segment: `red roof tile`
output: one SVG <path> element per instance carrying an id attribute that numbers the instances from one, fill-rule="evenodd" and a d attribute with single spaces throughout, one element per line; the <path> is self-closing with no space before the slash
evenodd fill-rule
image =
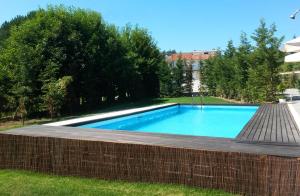
<path id="1" fill-rule="evenodd" d="M 184 53 L 172 54 L 171 57 L 171 61 L 175 61 L 181 56 L 182 59 L 189 60 L 206 60 L 210 57 L 215 55 L 215 52 L 211 51 L 213 52 L 204 53 L 204 52 L 199 53 L 199 52 Z"/>

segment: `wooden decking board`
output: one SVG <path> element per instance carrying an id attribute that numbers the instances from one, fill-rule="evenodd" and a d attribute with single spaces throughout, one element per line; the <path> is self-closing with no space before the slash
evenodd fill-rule
<path id="1" fill-rule="evenodd" d="M 282 108 L 282 119 L 283 127 L 284 125 L 285 129 L 283 129 L 284 134 L 285 132 L 286 140 L 287 142 L 291 142 L 291 143 L 295 141 L 291 136 L 292 134 L 292 132 L 289 125 L 288 124 L 286 116 L 286 114 L 283 107 Z"/>
<path id="2" fill-rule="evenodd" d="M 284 116 L 283 111 L 281 105 L 279 105 L 280 109 L 279 108 L 280 116 L 281 129 L 282 135 L 282 140 L 284 143 L 288 143 L 289 142 L 287 134 L 287 128 L 284 121 Z"/>
<path id="3" fill-rule="evenodd" d="M 272 143 L 278 145 L 300 145 L 300 133 L 298 128 L 286 104 L 264 104 L 258 109 L 256 113 L 243 129 L 240 134 L 236 137 L 236 141 L 240 142 L 251 143 Z"/>
<path id="4" fill-rule="evenodd" d="M 264 107 L 259 107 L 257 111 L 254 115 L 249 121 L 246 125 L 244 129 L 248 129 L 250 127 L 254 125 L 252 124 L 256 122 L 255 121 L 254 119 L 256 118 L 256 116 L 260 114 L 260 112 L 263 108 Z M 250 133 L 246 132 L 241 131 L 238 135 L 237 138 L 247 138 L 249 134 Z"/>
<path id="5" fill-rule="evenodd" d="M 270 142 L 271 140 L 272 133 L 273 127 L 277 127 L 276 126 L 277 125 L 274 123 L 272 123 L 270 128 L 268 129 L 266 129 L 265 137 L 264 140 Z M 270 112 L 270 116 L 269 120 L 273 122 L 274 120 L 274 107 L 271 107 Z M 275 126 L 274 125 L 275 124 Z"/>
<path id="6" fill-rule="evenodd" d="M 273 122 L 272 125 L 272 129 L 270 131 L 270 140 L 268 140 L 268 142 L 276 140 L 277 136 L 277 130 L 276 132 L 277 128 L 276 115 L 277 109 L 276 107 L 272 107 L 273 112 L 273 116 L 272 121 Z"/>
<path id="7" fill-rule="evenodd" d="M 248 140 L 252 140 L 255 134 L 260 123 L 261 118 L 264 113 L 266 109 L 265 105 L 264 107 L 263 105 L 262 108 L 258 113 L 257 111 L 257 114 L 254 119 L 252 119 L 253 121 L 252 126 L 249 127 L 248 135 L 246 131 L 246 135 L 247 135 L 245 139 Z"/>
<path id="8" fill-rule="evenodd" d="M 257 134 L 259 136 L 261 132 L 262 128 L 263 125 L 266 118 L 258 118 L 260 119 L 256 122 L 257 124 L 257 126 L 253 127 L 251 131 L 254 134 L 252 134 L 253 136 L 251 138 L 252 142 L 253 140 L 256 141 L 258 140 Z M 260 116 L 261 116 L 265 115 L 268 111 L 268 107 L 265 107 L 263 112 L 262 112 Z"/>
<path id="9" fill-rule="evenodd" d="M 276 139 L 272 141 L 277 141 L 282 142 L 282 133 L 281 131 L 282 129 L 280 121 L 280 114 L 278 110 L 279 110 L 278 107 L 275 107 L 276 111 L 276 115 L 275 113 L 276 119 L 275 117 L 276 125 L 276 131 L 275 129 L 276 133 L 275 131 L 276 137 Z"/>
<path id="10" fill-rule="evenodd" d="M 296 141 L 293 130 L 291 126 L 292 123 L 291 122 L 288 115 L 287 108 L 285 107 L 283 107 L 284 119 L 285 125 L 287 129 L 286 131 L 287 133 L 288 138 L 290 142 L 294 142 L 295 143 Z"/>
<path id="11" fill-rule="evenodd" d="M 297 127 L 297 125 L 293 123 L 293 118 L 290 112 L 287 107 L 283 108 L 285 109 L 287 119 L 289 123 L 290 128 L 294 138 L 295 143 L 300 142 L 299 131 L 298 132 L 296 125 Z"/>
<path id="12" fill-rule="evenodd" d="M 258 130 L 259 134 L 260 133 L 258 138 L 256 138 L 256 140 L 263 141 L 265 140 L 265 136 L 268 129 L 269 124 L 270 125 L 269 121 L 270 119 L 271 111 L 272 107 L 268 107 L 267 112 L 266 110 L 267 114 L 267 115 L 265 119 L 264 118 L 264 123 L 262 123 L 262 131 L 259 132 Z"/>
<path id="13" fill-rule="evenodd" d="M 239 142 L 233 139 L 197 136 L 190 136 L 166 134 L 135 132 L 111 130 L 111 131 L 86 128 L 72 127 L 56 126 L 37 125 L 25 127 L 0 132 L 0 137 L 4 134 L 26 137 L 60 138 L 73 140 L 92 141 L 99 141 L 113 143 L 140 144 L 144 145 L 159 146 L 174 148 L 179 148 L 214 151 L 219 152 L 234 152 L 256 154 L 290 157 L 300 157 L 300 145 L 278 145 L 278 143 L 255 143 Z"/>
<path id="14" fill-rule="evenodd" d="M 290 123 L 291 128 L 294 136 L 295 140 L 296 143 L 300 142 L 300 133 L 297 128 L 297 125 L 294 123 Z M 293 122 L 294 119 L 293 118 L 291 112 L 287 109 L 289 108 L 285 108 L 286 110 L 289 121 L 289 122 Z"/>
<path id="15" fill-rule="evenodd" d="M 256 123 L 255 118 L 256 120 L 257 116 L 261 114 L 261 113 L 264 109 L 265 108 L 261 107 L 257 110 L 260 112 L 256 112 L 254 116 L 253 117 L 252 119 L 251 117 L 251 122 L 246 125 L 250 125 L 249 126 L 250 129 L 252 126 L 252 129 L 255 123 Z M 245 133 L 244 136 L 247 137 L 249 136 L 250 132 L 249 133 L 245 132 L 243 133 Z"/>

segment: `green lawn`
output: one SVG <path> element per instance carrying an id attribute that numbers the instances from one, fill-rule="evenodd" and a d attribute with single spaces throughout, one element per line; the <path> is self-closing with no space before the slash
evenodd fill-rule
<path id="1" fill-rule="evenodd" d="M 206 196 L 210 195 L 229 196 L 233 194 L 231 194 L 216 190 L 195 188 L 178 185 L 162 184 L 132 183 L 120 181 L 107 181 L 95 179 L 90 179 L 74 177 L 64 177 L 24 171 L 0 170 L 0 194 L 3 195 L 44 195 L 42 196 L 51 195 L 58 196 L 71 195 L 132 195 L 136 196 L 143 195 L 180 195 L 201 195 Z"/>
<path id="2" fill-rule="evenodd" d="M 192 103 L 201 104 L 201 100 L 200 97 L 194 97 L 194 99 L 193 99 L 190 97 L 180 97 L 176 98 L 166 98 L 158 99 L 165 103 L 177 103 L 188 104 Z M 213 97 L 203 97 L 203 103 L 206 104 L 227 104 L 231 103 L 231 102 L 223 100 L 224 99 Z"/>
<path id="3" fill-rule="evenodd" d="M 122 103 L 118 104 L 115 104 L 99 110 L 92 111 L 92 113 L 98 113 L 114 111 L 119 110 L 128 109 L 138 107 L 142 107 L 146 106 L 153 105 L 168 103 L 172 103 L 191 104 L 201 104 L 201 100 L 200 97 L 196 97 L 193 99 L 190 97 L 177 97 L 173 98 L 162 98 L 146 99 L 141 101 L 131 102 Z M 220 98 L 214 97 L 209 97 L 203 97 L 203 104 L 228 104 L 233 103 Z M 90 111 L 89 114 L 91 113 Z"/>
<path id="4" fill-rule="evenodd" d="M 140 101 L 115 104 L 110 106 L 107 106 L 97 110 L 84 112 L 80 114 L 71 116 L 66 116 L 59 118 L 61 119 L 57 119 L 51 120 L 55 121 L 73 118 L 85 116 L 97 113 L 101 113 L 114 111 L 128 109 L 138 107 L 142 107 L 146 106 L 153 105 L 168 103 L 173 103 L 192 104 L 190 103 L 200 104 L 201 102 L 200 97 L 196 97 L 193 99 L 190 97 L 178 97 L 174 98 L 163 98 L 147 99 Z M 22 123 L 19 121 L 9 121 L 5 122 L 0 122 L 0 131 L 1 131 L 14 128 L 22 127 Z M 206 104 L 225 104 L 232 103 L 222 99 L 214 97 L 204 97 L 203 99 L 203 103 Z M 37 124 L 41 124 L 46 123 L 51 121 L 49 118 L 44 118 L 42 119 L 30 119 L 25 122 L 25 126 Z"/>

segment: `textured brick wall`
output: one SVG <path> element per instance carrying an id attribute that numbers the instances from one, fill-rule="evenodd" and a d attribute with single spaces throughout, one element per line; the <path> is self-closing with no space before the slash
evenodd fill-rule
<path id="1" fill-rule="evenodd" d="M 150 182 L 175 183 L 208 188 L 216 188 L 235 193 L 240 193 L 248 195 L 299 195 L 300 191 L 300 161 L 296 158 L 292 158 L 258 155 L 254 155 L 242 153 L 216 152 L 186 149 L 132 144 L 111 143 L 107 142 L 77 140 L 54 138 L 19 136 L 0 134 L 0 168 L 21 169 L 43 172 L 61 175 L 66 175 L 92 177 L 104 179 L 115 179 L 131 181 Z"/>

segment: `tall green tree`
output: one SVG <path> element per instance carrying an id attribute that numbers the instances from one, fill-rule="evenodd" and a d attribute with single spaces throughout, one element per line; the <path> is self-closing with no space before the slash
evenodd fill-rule
<path id="1" fill-rule="evenodd" d="M 180 54 L 179 57 L 177 60 L 175 65 L 172 70 L 173 76 L 173 82 L 174 96 L 181 96 L 183 92 L 184 74 L 184 62 Z"/>
<path id="2" fill-rule="evenodd" d="M 235 48 L 231 40 L 228 42 L 227 47 L 224 51 L 218 51 L 215 56 L 207 60 L 201 68 L 201 77 L 202 81 L 207 88 L 210 95 L 218 96 L 250 102 L 272 102 L 276 101 L 276 94 L 278 89 L 282 89 L 285 85 L 280 86 L 279 70 L 280 70 L 283 58 L 283 54 L 279 49 L 282 41 L 282 37 L 275 37 L 276 29 L 275 25 L 272 25 L 268 28 L 262 19 L 259 26 L 251 37 L 255 43 L 254 47 L 251 45 L 247 38 L 246 34 L 242 33 L 240 40 L 240 45 Z"/>
<path id="3" fill-rule="evenodd" d="M 110 103 L 127 99 L 139 99 L 159 96 L 160 88 L 161 69 L 164 58 L 151 35 L 146 29 L 128 26 L 122 29 L 105 23 L 99 13 L 88 10 L 58 6 L 49 6 L 48 8 L 36 10 L 29 16 L 19 18 L 5 24 L 0 29 L 0 76 L 0 100 L 3 104 L 1 111 L 10 112 L 17 111 L 21 97 L 28 115 L 42 113 L 47 110 L 54 114 L 58 112 L 69 113 L 97 108 Z M 71 77 L 72 81 L 64 93 L 53 91 L 65 76 Z M 58 105 L 53 100 L 60 100 Z M 59 109 L 48 109 L 55 107 Z"/>
<path id="4" fill-rule="evenodd" d="M 279 49 L 283 39 L 283 37 L 276 37 L 275 34 L 277 30 L 274 24 L 268 28 L 264 20 L 260 20 L 260 25 L 255 31 L 252 37 L 256 44 L 256 46 L 253 52 L 253 60 L 249 72 L 248 89 L 250 93 L 250 101 L 257 101 L 261 102 L 266 101 L 276 101 L 276 93 L 277 87 L 280 83 L 279 74 L 279 66 L 283 63 L 283 59 L 284 55 Z"/>
<path id="5" fill-rule="evenodd" d="M 185 72 L 184 77 L 185 75 L 184 80 L 185 87 L 184 85 L 184 91 L 188 93 L 188 94 L 192 94 L 193 90 L 193 63 L 194 63 L 193 61 L 189 61 L 189 62 L 184 61 L 184 68 L 185 66 L 184 70 Z"/>
<path id="6" fill-rule="evenodd" d="M 56 81 L 52 81 L 46 84 L 42 87 L 43 93 L 44 91 L 43 99 L 45 108 L 47 109 L 50 115 L 51 119 L 58 114 L 60 114 L 60 111 L 65 101 L 65 97 L 66 97 L 68 92 L 67 89 L 69 85 L 70 85 L 72 81 L 72 77 L 68 76 L 64 76 Z"/>
<path id="7" fill-rule="evenodd" d="M 237 96 L 237 91 L 236 93 L 237 86 L 237 82 L 236 71 L 237 67 L 236 56 L 236 50 L 233 44 L 233 40 L 230 40 L 227 45 L 227 47 L 225 51 L 224 50 L 223 60 L 222 58 L 223 63 L 219 66 L 220 78 L 218 85 L 219 88 L 222 96 L 226 98 L 233 98 Z"/>
<path id="8" fill-rule="evenodd" d="M 34 17 L 34 16 L 36 12 L 34 11 L 32 11 L 27 14 L 28 15 L 23 16 L 19 15 L 15 17 L 11 20 L 10 21 L 6 21 L 3 23 L 2 24 L 0 28 L 0 48 L 2 47 L 5 41 L 10 35 L 10 31 L 17 26 L 21 24 L 28 19 Z"/>
<path id="9" fill-rule="evenodd" d="M 130 67 L 133 67 L 133 75 L 130 86 L 132 87 L 128 94 L 134 99 L 139 98 L 150 97 L 154 97 L 159 95 L 159 76 L 158 78 L 159 65 L 164 59 L 163 55 L 160 52 L 152 38 L 146 29 L 139 28 L 137 27 L 133 28 L 130 26 L 126 26 L 123 30 L 122 35 L 128 52 L 126 55 L 129 60 Z"/>
<path id="10" fill-rule="evenodd" d="M 163 97 L 168 97 L 174 94 L 173 83 L 173 79 L 172 70 L 170 66 L 167 62 L 164 61 L 160 66 L 159 76 L 160 82 L 160 96 Z"/>
<path id="11" fill-rule="evenodd" d="M 205 60 L 200 68 L 200 74 L 201 84 L 203 87 L 205 86 L 207 90 L 209 95 L 214 96 L 220 96 L 218 95 L 217 94 L 217 85 L 219 82 L 219 78 L 220 72 L 221 70 L 219 65 L 223 64 L 222 63 L 222 53 L 219 49 L 214 56 L 209 58 L 210 59 Z"/>
<path id="12" fill-rule="evenodd" d="M 247 101 L 248 94 L 247 93 L 247 83 L 249 75 L 249 69 L 251 65 L 251 57 L 252 47 L 249 41 L 248 40 L 246 33 L 242 33 L 240 37 L 240 44 L 238 48 L 237 49 L 237 74 L 238 86 L 239 96 L 241 100 L 245 100 Z"/>
<path id="13" fill-rule="evenodd" d="M 14 110 L 15 102 L 14 104 L 15 99 L 13 98 L 11 89 L 12 89 L 13 84 L 11 80 L 12 77 L 8 70 L 2 65 L 0 63 L 0 117 L 6 113 L 12 112 Z"/>

